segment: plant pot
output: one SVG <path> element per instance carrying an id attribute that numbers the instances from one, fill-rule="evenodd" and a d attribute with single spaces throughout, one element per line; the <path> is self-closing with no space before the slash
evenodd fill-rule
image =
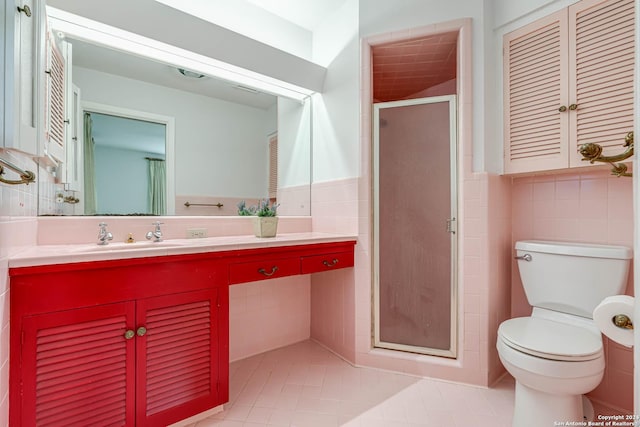
<path id="1" fill-rule="evenodd" d="M 277 231 L 278 217 L 254 217 L 253 220 L 254 233 L 256 237 L 275 237 Z"/>

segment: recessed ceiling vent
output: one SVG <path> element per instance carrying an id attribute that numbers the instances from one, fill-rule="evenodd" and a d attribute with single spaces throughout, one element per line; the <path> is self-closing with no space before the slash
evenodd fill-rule
<path id="1" fill-rule="evenodd" d="M 200 73 L 184 69 L 185 68 L 177 68 L 178 72 L 185 77 L 193 79 L 200 79 L 205 77 L 205 75 Z"/>

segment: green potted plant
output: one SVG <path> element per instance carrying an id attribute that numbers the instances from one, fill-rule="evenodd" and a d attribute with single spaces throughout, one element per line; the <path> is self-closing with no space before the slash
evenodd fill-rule
<path id="1" fill-rule="evenodd" d="M 275 237 L 277 230 L 278 217 L 277 216 L 277 208 L 280 204 L 271 203 L 269 199 L 261 199 L 257 206 L 247 206 L 244 200 L 238 204 L 238 215 L 243 216 L 252 216 L 255 237 Z"/>

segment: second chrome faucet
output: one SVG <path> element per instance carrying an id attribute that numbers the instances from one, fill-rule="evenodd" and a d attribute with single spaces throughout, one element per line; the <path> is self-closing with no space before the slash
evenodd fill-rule
<path id="1" fill-rule="evenodd" d="M 99 224 L 98 245 L 107 245 L 109 241 L 113 240 L 113 236 L 112 233 L 107 231 L 107 224 L 104 222 L 100 222 Z"/>
<path id="2" fill-rule="evenodd" d="M 160 226 L 162 224 L 164 224 L 159 221 L 157 221 L 151 224 L 155 226 L 155 227 L 154 231 L 149 231 L 146 235 L 146 239 L 151 240 L 153 239 L 153 242 L 161 242 L 162 240 L 163 235 Z"/>

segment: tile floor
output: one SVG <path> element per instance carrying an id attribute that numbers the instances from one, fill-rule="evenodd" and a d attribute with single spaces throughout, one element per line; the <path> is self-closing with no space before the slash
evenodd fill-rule
<path id="1" fill-rule="evenodd" d="M 342 426 L 367 427 L 428 426 L 473 426 L 510 427 L 513 402 L 513 380 L 502 381 L 496 388 L 486 389 L 431 380 L 371 369 L 354 367 L 311 340 L 295 344 L 232 363 L 230 367 L 230 402 L 221 413 L 195 424 L 190 427 L 248 427 L 271 426 L 322 427 Z"/>
<path id="2" fill-rule="evenodd" d="M 235 362 L 230 365 L 230 401 L 222 412 L 188 427 L 248 427 L 271 426 L 320 427 L 407 427 L 414 426 L 449 427 L 510 427 L 514 397 L 514 381 L 509 376 L 490 389 L 451 383 L 365 368 L 355 368 L 313 341 L 304 341 L 299 343 Z M 609 414 L 618 413 L 596 405 L 597 412 Z"/>

